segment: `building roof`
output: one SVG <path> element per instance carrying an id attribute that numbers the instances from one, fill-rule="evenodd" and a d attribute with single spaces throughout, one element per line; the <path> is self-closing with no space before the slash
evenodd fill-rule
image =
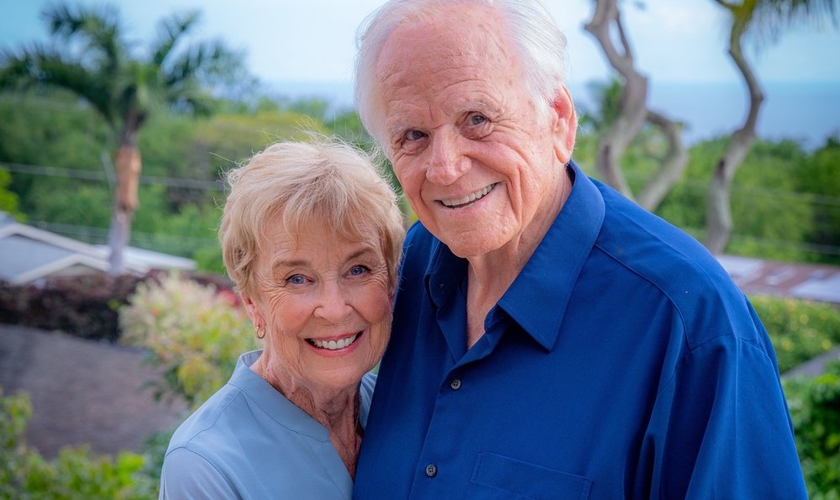
<path id="1" fill-rule="evenodd" d="M 753 258 L 732 256 L 718 256 L 718 259 L 739 287 L 747 294 L 760 294 L 812 300 L 840 304 L 840 267 L 824 265 L 778 262 Z"/>
<path id="2" fill-rule="evenodd" d="M 13 284 L 22 284 L 36 282 L 52 277 L 107 272 L 109 268 L 109 249 L 104 246 L 95 246 L 27 225 L 19 223 L 6 213 L 0 211 L 0 279 Z M 193 260 L 127 246 L 123 253 L 126 273 L 142 275 L 153 269 L 170 269 L 193 270 L 197 267 Z"/>

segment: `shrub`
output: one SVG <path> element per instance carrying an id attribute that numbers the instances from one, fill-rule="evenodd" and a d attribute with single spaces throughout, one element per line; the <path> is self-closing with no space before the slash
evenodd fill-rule
<path id="1" fill-rule="evenodd" d="M 200 284 L 176 274 L 162 276 L 156 281 L 148 281 L 138 285 L 128 304 L 119 309 L 119 320 L 123 335 L 121 340 L 124 344 L 149 348 L 149 363 L 163 368 L 164 382 L 158 387 L 157 396 L 182 397 L 194 408 L 222 386 L 232 373 L 239 355 L 256 347 L 252 328 L 246 314 L 229 290 L 220 291 L 216 286 Z"/>
<path id="2" fill-rule="evenodd" d="M 47 330 L 59 330 L 78 337 L 89 339 L 116 341 L 119 335 L 117 309 L 122 304 L 126 302 L 129 295 L 142 278 L 126 275 L 113 278 L 99 273 L 79 276 L 56 278 L 49 281 L 43 286 L 0 284 L 0 322 L 25 326 Z"/>
<path id="3" fill-rule="evenodd" d="M 840 343 L 840 311 L 828 304 L 796 299 L 765 296 L 752 296 L 750 300 L 769 334 L 775 349 L 780 371 L 785 372 L 806 361 L 831 349 Z"/>
<path id="4" fill-rule="evenodd" d="M 825 373 L 816 377 L 797 376 L 783 381 L 796 435 L 796 443 L 809 495 L 812 500 L 835 500 L 840 498 L 840 359 L 827 363 Z"/>
<path id="5" fill-rule="evenodd" d="M 145 500 L 157 497 L 157 482 L 154 478 L 145 476 L 140 472 L 147 458 L 140 455 L 124 452 L 115 457 L 92 455 L 86 447 L 65 447 L 55 460 L 46 460 L 35 451 L 28 448 L 24 440 L 24 432 L 32 411 L 28 396 L 24 394 L 4 396 L 0 388 L 0 499 L 38 500 L 68 500 L 82 498 L 92 500 Z"/>

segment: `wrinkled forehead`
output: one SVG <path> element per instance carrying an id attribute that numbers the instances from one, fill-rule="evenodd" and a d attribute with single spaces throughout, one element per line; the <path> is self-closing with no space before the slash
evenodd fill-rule
<path id="1" fill-rule="evenodd" d="M 455 4 L 421 16 L 413 16 L 400 23 L 387 38 L 380 54 L 377 74 L 380 80 L 410 68 L 425 68 L 429 66 L 445 67 L 452 64 L 473 64 L 509 56 L 509 44 L 505 43 L 507 38 L 503 20 L 499 13 L 485 5 L 473 4 Z"/>

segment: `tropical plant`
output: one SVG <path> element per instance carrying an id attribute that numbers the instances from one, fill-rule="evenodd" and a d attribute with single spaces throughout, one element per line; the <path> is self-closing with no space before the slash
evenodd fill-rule
<path id="1" fill-rule="evenodd" d="M 753 39 L 757 47 L 768 41 L 776 41 L 784 31 L 797 24 L 804 23 L 819 25 L 829 18 L 836 22 L 836 11 L 838 0 L 743 0 L 739 2 L 724 0 L 713 0 L 728 12 L 730 21 L 728 45 L 728 53 L 740 73 L 747 88 L 749 99 L 748 113 L 740 127 L 732 133 L 726 149 L 715 163 L 714 173 L 707 189 L 706 245 L 712 253 L 719 254 L 723 252 L 731 235 L 733 226 L 730 205 L 730 189 L 734 175 L 748 153 L 756 137 L 756 127 L 764 96 L 760 83 L 744 52 L 743 42 L 747 39 Z"/>
<path id="2" fill-rule="evenodd" d="M 122 251 L 129 240 L 133 215 L 138 206 L 137 191 L 141 169 L 140 151 L 137 145 L 138 135 L 152 113 L 163 106 L 178 112 L 203 114 L 211 111 L 215 100 L 210 91 L 214 82 L 219 82 L 233 74 L 241 75 L 241 59 L 219 42 L 205 42 L 180 50 L 180 43 L 199 21 L 198 12 L 172 16 L 161 21 L 158 39 L 149 45 L 145 56 L 135 53 L 136 44 L 128 40 L 115 8 L 108 6 L 98 8 L 81 6 L 74 8 L 61 4 L 48 7 L 43 14 L 53 39 L 50 45 L 36 44 L 13 51 L 4 51 L 0 59 L 0 87 L 23 89 L 35 86 L 54 86 L 66 89 L 84 99 L 105 121 L 116 139 L 117 147 L 113 162 L 117 179 L 113 203 L 109 243 L 111 247 L 111 274 L 119 274 L 123 267 Z"/>

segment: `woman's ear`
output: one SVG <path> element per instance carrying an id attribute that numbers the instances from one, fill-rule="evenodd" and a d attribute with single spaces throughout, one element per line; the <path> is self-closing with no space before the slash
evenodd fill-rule
<path id="1" fill-rule="evenodd" d="M 241 294 L 241 299 L 247 313 L 254 327 L 258 330 L 265 327 L 264 320 L 260 311 L 253 299 L 250 295 Z"/>
<path id="2" fill-rule="evenodd" d="M 553 110 L 552 118 L 555 155 L 561 163 L 565 165 L 570 161 L 575 144 L 577 127 L 577 118 L 572 97 L 567 87 L 563 86 L 557 93 L 552 106 Z"/>

